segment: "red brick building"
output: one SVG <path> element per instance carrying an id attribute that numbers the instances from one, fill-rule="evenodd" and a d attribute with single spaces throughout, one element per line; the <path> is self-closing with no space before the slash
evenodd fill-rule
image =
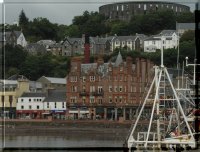
<path id="1" fill-rule="evenodd" d="M 120 51 L 115 62 L 104 63 L 103 59 L 99 58 L 96 63 L 92 63 L 82 64 L 83 59 L 79 57 L 75 57 L 71 59 L 71 70 L 67 78 L 67 115 L 73 119 L 82 119 L 86 118 L 93 119 L 107 119 L 116 120 L 123 119 L 127 120 L 131 119 L 135 112 L 140 102 L 143 95 L 144 89 L 147 83 L 150 79 L 150 71 L 152 70 L 153 64 L 149 60 L 136 58 L 133 65 L 133 60 L 131 57 L 127 57 L 125 62 L 124 62 L 120 53 Z"/>

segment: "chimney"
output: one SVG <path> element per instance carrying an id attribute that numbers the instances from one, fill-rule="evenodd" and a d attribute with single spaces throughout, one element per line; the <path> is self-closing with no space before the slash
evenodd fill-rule
<path id="1" fill-rule="evenodd" d="M 90 47 L 89 38 L 89 34 L 85 34 L 85 40 L 84 49 L 84 53 L 85 63 L 89 63 L 90 61 Z"/>

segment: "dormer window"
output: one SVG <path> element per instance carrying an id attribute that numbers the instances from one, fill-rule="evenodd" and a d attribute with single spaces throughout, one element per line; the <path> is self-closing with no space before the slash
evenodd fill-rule
<path id="1" fill-rule="evenodd" d="M 117 45 L 121 44 L 120 43 L 118 40 L 114 43 Z"/>

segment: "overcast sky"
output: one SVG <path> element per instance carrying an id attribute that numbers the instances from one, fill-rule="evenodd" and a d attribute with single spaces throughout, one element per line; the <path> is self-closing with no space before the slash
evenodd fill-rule
<path id="1" fill-rule="evenodd" d="M 98 11 L 100 6 L 105 4 L 122 1 L 131 1 L 129 0 L 4 0 L 4 4 L 0 5 L 0 16 L 2 16 L 0 19 L 0 23 L 4 22 L 3 21 L 3 6 L 5 9 L 5 23 L 12 24 L 17 21 L 21 10 L 23 9 L 27 17 L 31 20 L 34 18 L 41 17 L 47 18 L 53 23 L 63 24 L 68 25 L 72 23 L 72 19 L 76 16 L 78 15 L 82 15 L 85 10 L 88 10 L 89 12 L 94 11 Z M 192 0 L 166 0 L 164 1 L 173 2 L 184 2 L 184 4 L 190 6 L 193 11 L 194 9 L 194 1 Z M 141 0 L 136 0 L 139 1 L 143 1 Z M 152 1 L 156 1 L 158 0 L 154 0 Z"/>

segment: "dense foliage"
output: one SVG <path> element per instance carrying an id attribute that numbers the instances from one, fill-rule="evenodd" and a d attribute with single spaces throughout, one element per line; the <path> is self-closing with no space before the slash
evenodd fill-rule
<path id="1" fill-rule="evenodd" d="M 70 67 L 70 59 L 66 57 L 57 57 L 50 54 L 38 55 L 33 55 L 27 54 L 27 53 L 22 47 L 18 46 L 12 47 L 14 46 L 6 45 L 5 48 L 5 74 L 6 78 L 7 78 L 15 74 L 19 74 L 24 75 L 31 80 L 35 80 L 44 75 L 46 76 L 59 77 L 65 77 Z"/>
<path id="2" fill-rule="evenodd" d="M 159 33 L 162 29 L 176 29 L 176 22 L 195 22 L 195 17 L 194 13 L 188 12 L 182 13 L 177 15 L 171 10 L 165 9 L 167 10 L 160 10 L 156 12 L 151 12 L 146 14 L 140 15 L 133 15 L 132 19 L 128 22 L 117 20 L 113 20 L 111 21 L 103 15 L 96 12 L 91 12 L 85 11 L 82 15 L 74 17 L 71 25 L 62 25 L 51 23 L 48 19 L 39 17 L 34 19 L 31 21 L 27 18 L 24 11 L 22 10 L 19 16 L 19 28 L 15 25 L 9 25 L 5 28 L 8 30 L 23 30 L 25 36 L 29 42 L 34 42 L 43 39 L 50 39 L 58 41 L 63 40 L 66 36 L 73 37 L 81 37 L 83 34 L 88 33 L 92 36 L 103 36 L 116 35 L 114 34 L 121 35 L 135 35 L 135 33 L 140 33 L 150 35 Z"/>
<path id="3" fill-rule="evenodd" d="M 181 22 L 194 22 L 194 13 L 185 13 L 178 15 L 169 10 L 164 10 L 143 15 L 133 16 L 130 22 L 126 22 L 117 20 L 110 21 L 102 15 L 96 12 L 91 12 L 85 11 L 83 15 L 77 16 L 76 15 L 72 21 L 72 24 L 68 26 L 66 25 L 52 24 L 48 19 L 39 17 L 34 19 L 31 21 L 27 18 L 23 10 L 22 10 L 19 16 L 19 26 L 13 25 L 5 25 L 6 30 L 22 30 L 28 42 L 34 42 L 38 41 L 42 39 L 49 39 L 57 41 L 63 40 L 66 36 L 73 37 L 81 37 L 83 33 L 88 33 L 92 36 L 96 36 L 123 35 L 133 35 L 136 33 L 140 33 L 149 35 L 158 33 L 164 29 L 175 29 L 176 21 Z M 6 78 L 14 74 L 21 74 L 27 76 L 30 80 L 35 80 L 44 75 L 48 76 L 57 77 L 65 77 L 69 71 L 70 65 L 70 58 L 64 57 L 57 57 L 50 54 L 40 55 L 32 55 L 28 54 L 24 49 L 18 46 L 13 47 L 6 44 L 5 55 L 5 60 Z M 180 44 L 180 51 L 179 63 L 182 64 L 186 56 L 190 58 L 189 62 L 193 62 L 194 57 L 195 55 L 194 50 L 195 52 L 194 32 L 188 31 L 181 37 Z M 158 65 L 160 64 L 160 50 L 154 53 L 148 53 L 133 51 L 135 50 L 128 51 L 124 48 L 117 49 L 110 55 L 105 55 L 104 59 L 106 63 L 109 59 L 114 60 L 120 50 L 124 60 L 128 55 L 134 57 L 132 58 L 141 57 L 148 58 Z M 177 64 L 177 49 L 168 49 L 164 51 L 164 65 L 171 67 L 175 67 Z M 95 57 L 91 57 L 91 61 L 94 61 Z M 3 27 L 1 24 L 1 31 Z"/>

